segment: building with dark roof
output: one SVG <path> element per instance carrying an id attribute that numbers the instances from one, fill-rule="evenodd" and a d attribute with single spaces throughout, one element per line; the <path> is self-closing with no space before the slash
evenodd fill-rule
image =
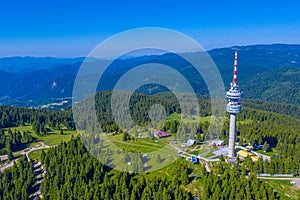
<path id="1" fill-rule="evenodd" d="M 164 137 L 168 137 L 172 135 L 164 131 L 158 131 L 153 133 L 154 137 L 163 138 Z"/>

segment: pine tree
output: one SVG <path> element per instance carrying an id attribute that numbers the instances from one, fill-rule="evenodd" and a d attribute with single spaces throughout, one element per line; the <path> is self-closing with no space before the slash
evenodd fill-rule
<path id="1" fill-rule="evenodd" d="M 13 153 L 10 142 L 6 143 L 8 144 L 7 147 L 7 153 L 8 151 L 7 155 L 8 153 L 8 158 L 9 160 L 13 160 L 14 156 L 13 157 Z"/>
<path id="2" fill-rule="evenodd" d="M 157 154 L 156 161 L 157 163 L 161 163 L 162 161 L 160 154 Z"/>

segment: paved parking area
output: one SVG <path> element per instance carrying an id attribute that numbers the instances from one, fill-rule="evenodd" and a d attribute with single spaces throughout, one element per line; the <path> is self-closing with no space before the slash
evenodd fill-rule
<path id="1" fill-rule="evenodd" d="M 228 156 L 228 152 L 229 148 L 227 147 L 223 147 L 225 148 L 221 148 L 214 151 L 212 152 L 217 156 L 222 156 L 220 155 L 227 156 Z"/>

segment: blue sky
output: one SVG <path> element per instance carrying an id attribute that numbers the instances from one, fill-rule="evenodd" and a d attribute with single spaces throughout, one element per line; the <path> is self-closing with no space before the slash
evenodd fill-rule
<path id="1" fill-rule="evenodd" d="M 246 1 L 236 0 L 210 0 L 191 0 L 187 1 L 179 0 L 157 0 L 91 1 L 58 1 L 54 0 L 48 1 L 36 1 L 13 0 L 0 2 L 0 57 L 13 56 L 49 56 L 64 57 L 85 56 L 100 42 L 112 35 L 129 29 L 150 26 L 174 29 L 188 35 L 196 40 L 206 49 L 236 45 L 281 43 L 287 43 L 300 44 L 300 0 L 283 1 L 251 0 Z"/>

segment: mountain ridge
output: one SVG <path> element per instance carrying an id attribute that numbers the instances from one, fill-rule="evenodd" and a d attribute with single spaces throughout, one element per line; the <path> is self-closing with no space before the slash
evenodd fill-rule
<path id="1" fill-rule="evenodd" d="M 278 44 L 260 45 L 236 46 L 209 50 L 208 53 L 216 64 L 222 76 L 226 88 L 228 88 L 232 79 L 233 63 L 233 50 L 239 50 L 238 76 L 238 82 L 244 92 L 245 98 L 260 99 L 270 101 L 277 101 L 287 103 L 300 104 L 299 90 L 300 70 L 300 45 Z M 24 101 L 27 106 L 36 106 L 41 102 L 45 103 L 50 102 L 65 95 L 65 97 L 72 97 L 72 86 L 78 70 L 84 58 L 56 58 L 46 57 L 42 58 L 26 57 L 9 57 L 7 58 L 0 58 L 0 103 L 7 105 L 22 105 Z M 174 67 L 189 78 L 194 86 L 200 88 L 199 85 L 204 88 L 198 91 L 202 95 L 208 94 L 205 83 L 200 79 L 194 80 L 193 75 L 185 62 L 176 60 L 175 56 L 171 54 L 165 54 L 161 55 L 152 55 L 133 57 L 117 60 L 116 68 L 110 71 L 109 77 L 113 80 L 129 70 L 131 66 L 158 61 Z M 101 90 L 110 89 L 114 85 L 113 81 L 102 86 Z M 59 86 L 55 88 L 50 87 L 53 82 L 59 82 Z M 100 59 L 94 58 L 87 58 L 89 62 L 96 62 Z M 62 94 L 62 89 L 67 92 Z M 258 83 L 264 83 L 259 85 Z"/>

